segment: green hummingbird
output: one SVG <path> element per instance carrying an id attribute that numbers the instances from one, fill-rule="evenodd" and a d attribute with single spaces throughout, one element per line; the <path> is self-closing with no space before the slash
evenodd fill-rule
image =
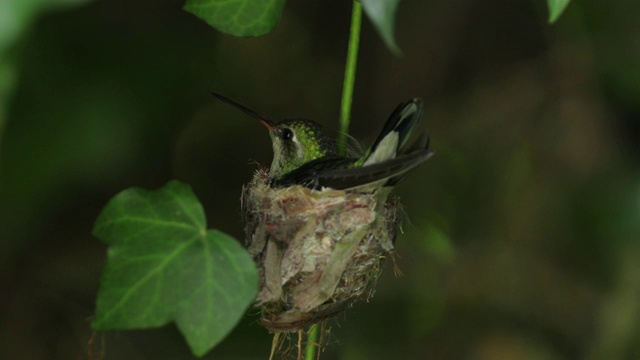
<path id="1" fill-rule="evenodd" d="M 407 174 L 432 156 L 434 152 L 429 149 L 429 139 L 425 132 L 420 135 L 416 141 L 409 145 L 409 140 L 423 114 L 423 101 L 418 98 L 411 99 L 398 105 L 388 119 L 382 131 L 373 144 L 362 156 L 343 156 L 338 153 L 336 140 L 325 132 L 322 126 L 315 121 L 304 119 L 287 119 L 279 121 L 273 121 L 234 101 L 217 93 L 211 93 L 217 98 L 258 120 L 268 129 L 273 149 L 273 160 L 269 170 L 270 186 L 275 187 L 285 187 L 300 185 L 316 190 L 324 188 L 362 192 L 372 192 L 382 188 L 389 188 L 405 178 Z"/>

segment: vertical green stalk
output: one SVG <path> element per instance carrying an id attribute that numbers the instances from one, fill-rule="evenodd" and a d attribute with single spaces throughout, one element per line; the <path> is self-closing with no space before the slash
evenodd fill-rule
<path id="1" fill-rule="evenodd" d="M 360 37 L 362 13 L 361 5 L 358 1 L 354 0 L 353 4 L 348 48 L 343 86 L 343 90 L 341 104 L 339 132 L 337 140 L 338 152 L 343 155 L 346 153 L 346 145 L 349 128 L 352 101 L 357 63 L 357 59 Z"/>
<path id="2" fill-rule="evenodd" d="M 351 109 L 354 87 L 361 28 L 362 10 L 361 5 L 358 1 L 354 0 L 353 3 L 348 47 L 343 85 L 341 105 L 339 131 L 337 140 L 338 152 L 343 155 L 346 153 L 346 145 L 349 128 Z M 307 336 L 305 355 L 305 360 L 315 360 L 318 346 L 318 339 L 321 325 L 317 324 L 313 324 Z"/>
<path id="3" fill-rule="evenodd" d="M 320 330 L 320 326 L 318 323 L 311 325 L 310 330 L 307 336 L 306 346 L 305 351 L 305 360 L 316 360 L 316 350 L 318 347 L 317 342 L 318 344 L 318 337 Z"/>

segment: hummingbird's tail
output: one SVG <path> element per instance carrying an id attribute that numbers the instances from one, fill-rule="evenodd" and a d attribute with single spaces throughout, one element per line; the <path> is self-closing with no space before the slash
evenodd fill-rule
<path id="1" fill-rule="evenodd" d="M 388 119 L 381 133 L 368 151 L 360 160 L 363 167 L 385 163 L 400 165 L 397 169 L 398 173 L 388 179 L 384 186 L 393 186 L 407 176 L 410 171 L 429 158 L 433 153 L 429 148 L 429 138 L 426 132 L 421 133 L 415 142 L 409 145 L 409 140 L 417 127 L 422 117 L 424 104 L 421 98 L 415 98 L 398 105 Z"/>
<path id="2" fill-rule="evenodd" d="M 394 158 L 407 152 L 409 139 L 414 130 L 417 126 L 423 114 L 423 99 L 415 98 L 406 102 L 399 104 L 389 117 L 383 129 L 378 137 L 366 153 L 360 160 L 362 166 L 366 166 L 386 161 Z M 419 145 L 416 142 L 412 147 Z"/>

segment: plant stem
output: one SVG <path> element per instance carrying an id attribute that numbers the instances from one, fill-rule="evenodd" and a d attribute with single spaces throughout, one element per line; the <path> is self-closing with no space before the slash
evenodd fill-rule
<path id="1" fill-rule="evenodd" d="M 310 330 L 307 336 L 306 346 L 305 353 L 305 360 L 315 360 L 316 356 L 316 352 L 319 332 L 320 327 L 318 323 L 311 325 Z"/>
<path id="2" fill-rule="evenodd" d="M 346 145 L 349 128 L 352 101 L 357 63 L 357 59 L 360 37 L 362 13 L 362 9 L 360 3 L 354 0 L 353 2 L 350 32 L 344 78 L 341 105 L 339 130 L 337 144 L 339 153 L 345 156 L 346 150 Z"/>
<path id="3" fill-rule="evenodd" d="M 354 0 L 353 3 L 348 48 L 345 69 L 341 105 L 339 131 L 337 140 L 338 152 L 344 156 L 346 153 L 346 145 L 349 127 L 350 118 L 354 87 L 361 28 L 362 10 L 360 3 Z M 313 324 L 307 336 L 305 355 L 305 360 L 315 360 L 318 340 L 320 329 L 320 324 Z"/>

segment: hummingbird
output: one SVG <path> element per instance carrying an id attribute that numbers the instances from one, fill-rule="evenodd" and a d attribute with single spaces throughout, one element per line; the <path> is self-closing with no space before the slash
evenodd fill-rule
<path id="1" fill-rule="evenodd" d="M 337 141 L 326 132 L 320 124 L 312 120 L 296 118 L 273 121 L 238 103 L 220 94 L 212 93 L 218 99 L 240 110 L 251 117 L 258 120 L 268 129 L 273 149 L 273 158 L 269 171 L 270 186 L 277 188 L 301 185 L 314 190 L 328 188 L 369 193 L 383 188 L 389 189 L 407 176 L 407 174 L 435 154 L 429 147 L 429 138 L 425 131 L 410 145 L 409 141 L 423 114 L 423 101 L 418 98 L 411 99 L 398 105 L 389 117 L 381 132 L 372 145 L 360 156 L 345 156 L 338 153 Z"/>

